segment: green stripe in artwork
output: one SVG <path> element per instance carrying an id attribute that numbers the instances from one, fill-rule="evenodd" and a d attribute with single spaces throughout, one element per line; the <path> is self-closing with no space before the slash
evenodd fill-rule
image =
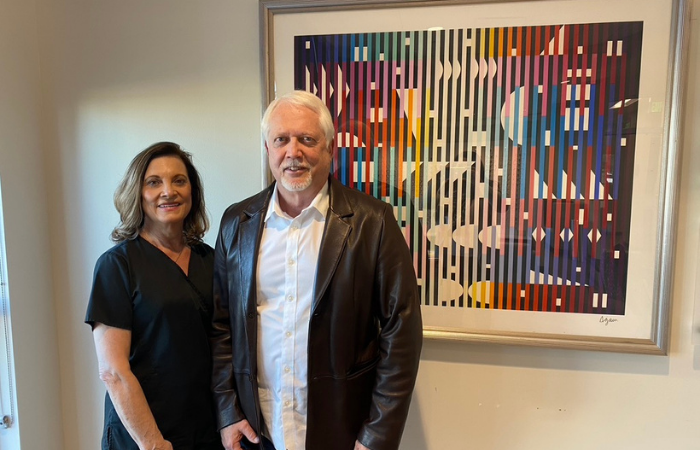
<path id="1" fill-rule="evenodd" d="M 382 176 L 379 152 L 380 148 L 375 146 L 373 149 L 374 154 L 373 159 L 374 174 L 373 179 L 373 193 L 372 195 L 376 198 L 380 198 L 381 191 L 379 188 L 381 181 Z M 368 179 L 370 174 L 366 174 Z"/>

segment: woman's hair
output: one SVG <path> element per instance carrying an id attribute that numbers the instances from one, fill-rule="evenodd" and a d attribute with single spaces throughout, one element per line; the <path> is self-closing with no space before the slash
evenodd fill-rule
<path id="1" fill-rule="evenodd" d="M 282 104 L 290 104 L 295 106 L 308 108 L 318 116 L 320 125 L 326 140 L 326 145 L 330 145 L 334 139 L 336 134 L 332 118 L 328 109 L 321 99 L 311 93 L 300 90 L 295 90 L 284 95 L 272 101 L 267 108 L 261 121 L 262 138 L 266 141 L 268 137 L 270 116 L 275 109 Z"/>
<path id="2" fill-rule="evenodd" d="M 188 244 L 200 243 L 209 226 L 209 222 L 206 212 L 203 189 L 199 174 L 192 162 L 191 154 L 181 149 L 179 145 L 171 142 L 160 142 L 150 146 L 134 157 L 116 190 L 114 196 L 114 204 L 120 215 L 120 222 L 111 233 L 111 239 L 115 242 L 120 242 L 137 237 L 144 223 L 144 214 L 142 204 L 142 189 L 146 171 L 151 161 L 156 158 L 167 156 L 173 156 L 181 159 L 186 168 L 191 187 L 192 203 L 191 209 L 184 221 L 183 233 Z"/>

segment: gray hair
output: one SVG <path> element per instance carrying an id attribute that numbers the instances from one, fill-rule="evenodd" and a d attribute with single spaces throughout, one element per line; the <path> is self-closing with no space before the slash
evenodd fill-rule
<path id="1" fill-rule="evenodd" d="M 334 140 L 336 134 L 332 118 L 328 109 L 321 99 L 311 93 L 301 90 L 295 90 L 273 100 L 266 109 L 261 122 L 262 139 L 267 140 L 269 129 L 269 123 L 270 117 L 276 108 L 282 104 L 290 104 L 296 106 L 308 108 L 319 116 L 319 123 L 328 145 Z"/>

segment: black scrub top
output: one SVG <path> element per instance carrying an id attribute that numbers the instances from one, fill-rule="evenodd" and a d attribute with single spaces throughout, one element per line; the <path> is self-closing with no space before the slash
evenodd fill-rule
<path id="1" fill-rule="evenodd" d="M 208 335 L 213 307 L 212 289 L 213 273 L 213 249 L 205 243 L 191 246 L 188 276 L 164 253 L 142 237 L 119 243 L 103 254 L 96 263 L 92 290 L 86 314 L 85 322 L 93 326 L 98 322 L 109 326 L 131 330 L 132 336 L 129 358 L 131 369 L 141 385 L 158 427 L 166 440 L 172 443 L 174 450 L 200 450 L 221 449 L 220 437 L 216 429 L 213 402 L 210 389 L 211 377 L 211 358 Z M 119 419 L 108 393 L 105 399 L 104 429 L 102 443 L 102 450 L 139 450 Z"/>

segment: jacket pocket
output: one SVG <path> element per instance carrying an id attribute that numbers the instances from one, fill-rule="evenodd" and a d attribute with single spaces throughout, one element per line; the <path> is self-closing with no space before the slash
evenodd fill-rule
<path id="1" fill-rule="evenodd" d="M 375 357 L 367 361 L 360 363 L 356 365 L 348 372 L 347 379 L 350 380 L 363 376 L 366 373 L 374 369 L 377 365 L 379 360 L 379 356 L 375 356 Z"/>

